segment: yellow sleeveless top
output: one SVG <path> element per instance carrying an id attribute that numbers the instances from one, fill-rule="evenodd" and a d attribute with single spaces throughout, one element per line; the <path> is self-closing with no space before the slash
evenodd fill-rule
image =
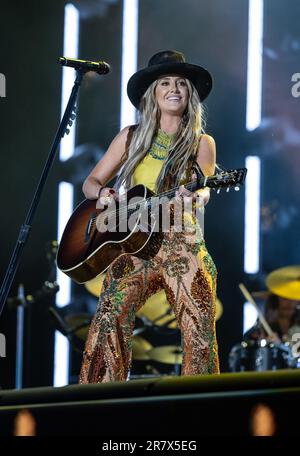
<path id="1" fill-rule="evenodd" d="M 154 192 L 156 181 L 163 165 L 168 155 L 168 152 L 174 140 L 175 134 L 170 135 L 159 129 L 153 140 L 150 148 L 146 156 L 142 161 L 136 168 L 133 174 L 132 179 L 132 185 L 144 184 L 148 188 Z"/>

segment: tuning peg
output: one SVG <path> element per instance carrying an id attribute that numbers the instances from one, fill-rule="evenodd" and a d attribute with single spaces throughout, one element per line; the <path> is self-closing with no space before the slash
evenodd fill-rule
<path id="1" fill-rule="evenodd" d="M 68 135 L 70 133 L 70 129 L 66 128 L 65 133 Z"/>
<path id="2" fill-rule="evenodd" d="M 239 186 L 235 186 L 234 189 L 235 191 L 239 191 L 240 189 L 240 187 Z"/>
<path id="3" fill-rule="evenodd" d="M 226 190 L 226 192 L 229 192 L 230 188 L 231 187 L 227 187 Z"/>
<path id="4" fill-rule="evenodd" d="M 68 123 L 69 126 L 72 126 L 73 122 L 72 120 L 69 120 Z"/>
<path id="5" fill-rule="evenodd" d="M 73 120 L 76 118 L 76 114 L 71 114 L 70 118 Z"/>
<path id="6" fill-rule="evenodd" d="M 221 189 L 219 187 L 216 192 L 218 194 L 219 194 Z"/>

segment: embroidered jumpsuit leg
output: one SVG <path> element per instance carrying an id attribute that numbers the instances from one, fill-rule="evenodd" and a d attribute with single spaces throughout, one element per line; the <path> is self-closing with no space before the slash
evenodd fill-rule
<path id="1" fill-rule="evenodd" d="M 156 271 L 152 267 L 152 263 L 146 260 L 142 260 L 127 253 L 118 258 L 110 265 L 103 282 L 102 290 L 96 312 L 90 327 L 83 357 L 83 361 L 79 378 L 79 383 L 96 383 L 112 381 L 126 381 L 131 364 L 132 348 L 132 337 L 135 320 L 135 314 L 150 296 L 162 288 L 162 282 Z"/>
<path id="2" fill-rule="evenodd" d="M 158 254 L 156 261 L 160 262 L 162 272 L 164 287 L 167 297 L 176 317 L 177 323 L 181 331 L 183 354 L 182 375 L 207 374 L 219 374 L 218 348 L 217 344 L 215 326 L 216 302 L 216 280 L 217 272 L 214 264 L 206 248 L 204 240 L 198 235 L 190 235 L 186 233 L 172 231 L 165 235 L 161 250 Z"/>

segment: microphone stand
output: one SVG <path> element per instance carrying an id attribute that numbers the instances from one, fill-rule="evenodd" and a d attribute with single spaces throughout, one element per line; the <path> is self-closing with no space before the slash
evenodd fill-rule
<path id="1" fill-rule="evenodd" d="M 0 291 L 0 317 L 1 315 L 9 292 L 17 269 L 19 265 L 21 255 L 28 238 L 32 226 L 32 222 L 40 200 L 46 181 L 52 165 L 59 145 L 64 135 L 69 133 L 68 126 L 71 126 L 75 117 L 76 107 L 76 102 L 80 86 L 84 75 L 89 70 L 79 69 L 76 72 L 76 77 L 68 103 L 63 116 L 56 133 L 47 159 L 28 211 L 27 215 L 24 222 L 21 226 L 15 247 L 10 260 Z"/>

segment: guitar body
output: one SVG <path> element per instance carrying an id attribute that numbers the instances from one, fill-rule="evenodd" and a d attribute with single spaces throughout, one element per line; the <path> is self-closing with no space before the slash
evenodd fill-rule
<path id="1" fill-rule="evenodd" d="M 95 222 L 95 218 L 108 209 L 96 209 L 96 200 L 85 200 L 75 209 L 66 226 L 61 239 L 57 255 L 57 267 L 78 283 L 83 283 L 92 279 L 104 272 L 115 259 L 126 253 L 134 254 L 141 258 L 148 259 L 158 251 L 161 243 L 162 237 L 157 231 L 153 233 L 155 225 L 149 224 L 145 231 L 141 231 L 138 226 L 139 224 L 138 209 L 136 217 L 137 222 L 131 231 L 128 229 L 123 232 L 117 230 L 114 232 L 110 231 L 100 232 L 97 228 Z M 134 198 L 142 203 L 145 199 L 155 195 L 148 188 L 143 185 L 138 185 L 127 191 L 127 200 L 129 201 Z M 116 202 L 115 208 L 117 212 L 120 204 Z M 152 236 L 153 240 L 150 245 L 148 242 Z"/>

